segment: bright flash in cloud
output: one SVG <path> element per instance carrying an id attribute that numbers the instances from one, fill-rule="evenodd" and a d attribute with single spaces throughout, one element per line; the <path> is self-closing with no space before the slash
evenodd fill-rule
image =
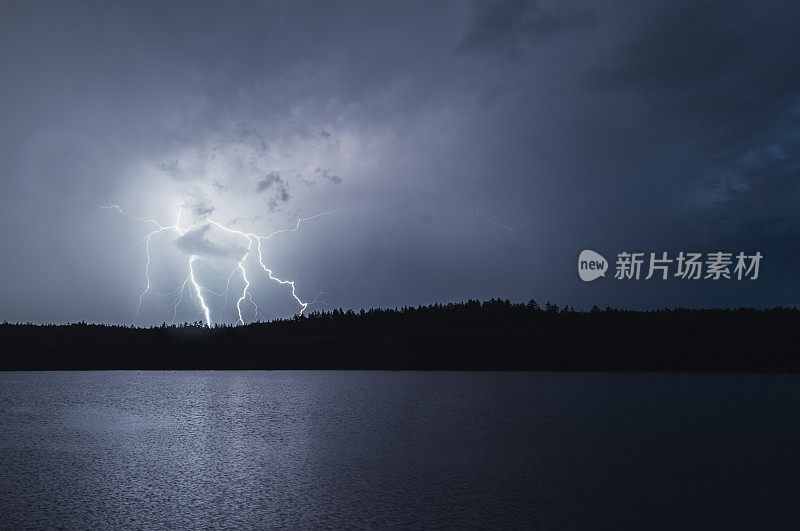
<path id="1" fill-rule="evenodd" d="M 243 311 L 243 304 L 249 302 L 254 306 L 256 320 L 258 316 L 258 306 L 252 298 L 250 277 L 248 277 L 247 262 L 254 250 L 259 266 L 269 280 L 286 287 L 291 297 L 298 305 L 300 316 L 312 304 L 316 303 L 319 295 L 314 300 L 306 301 L 300 298 L 294 281 L 279 278 L 265 261 L 262 243 L 278 234 L 297 231 L 305 223 L 313 222 L 339 211 L 335 210 L 304 218 L 298 218 L 294 226 L 263 234 L 259 234 L 238 230 L 222 224 L 208 217 L 202 218 L 199 222 L 189 225 L 181 224 L 186 205 L 180 202 L 177 207 L 174 223 L 167 225 L 150 218 L 140 218 L 129 213 L 116 204 L 96 206 L 108 210 L 115 210 L 138 222 L 152 225 L 152 229 L 133 246 L 145 243 L 145 257 L 144 268 L 145 286 L 138 299 L 134 324 L 139 320 L 144 299 L 151 293 L 173 297 L 173 323 L 177 316 L 178 308 L 183 301 L 185 293 L 190 286 L 189 295 L 195 302 L 203 316 L 205 324 L 213 328 L 212 309 L 206 295 L 210 293 L 223 297 L 227 301 L 231 286 L 231 280 L 238 272 L 244 285 L 236 303 L 239 324 L 245 324 L 246 320 Z M 152 252 L 151 243 L 154 238 L 162 233 L 173 232 L 180 238 L 193 233 L 203 234 L 211 227 L 245 239 L 247 243 L 245 250 L 236 260 L 236 265 L 228 275 L 224 294 L 220 294 L 204 287 L 198 277 L 196 266 L 202 260 L 202 256 L 193 253 L 188 256 L 188 274 L 175 290 L 163 295 L 155 291 L 151 277 Z M 224 309 L 224 301 L 220 310 Z"/>

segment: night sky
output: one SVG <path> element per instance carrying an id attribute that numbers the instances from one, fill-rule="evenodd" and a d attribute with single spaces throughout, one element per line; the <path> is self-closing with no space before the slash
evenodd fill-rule
<path id="1" fill-rule="evenodd" d="M 207 218 L 234 230 L 261 235 L 296 226 L 298 219 L 331 212 L 262 242 L 264 262 L 279 279 L 294 281 L 298 297 L 313 309 L 389 307 L 496 297 L 574 305 L 638 308 L 796 305 L 800 300 L 800 156 L 800 8 L 793 2 L 262 2 L 0 2 L 0 268 L 0 320 L 43 322 L 85 321 L 142 325 L 203 320 L 195 292 L 184 285 L 190 260 L 214 322 L 235 322 L 244 280 L 237 268 L 249 239 L 218 229 Z M 763 256 L 757 280 L 613 279 L 617 252 L 760 252 Z M 242 304 L 245 321 L 289 316 L 301 310 L 288 286 L 269 280 L 252 252 L 245 263 L 250 294 Z M 584 283 L 577 275 L 577 257 L 582 249 L 596 250 L 612 263 L 607 277 Z M 174 226 L 180 210 L 180 225 L 151 236 L 150 290 L 145 293 L 146 235 L 157 226 Z"/>

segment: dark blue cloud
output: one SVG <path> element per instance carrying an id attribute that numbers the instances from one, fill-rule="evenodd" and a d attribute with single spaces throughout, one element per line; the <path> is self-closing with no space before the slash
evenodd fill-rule
<path id="1" fill-rule="evenodd" d="M 244 229 L 271 232 L 323 211 L 348 210 L 271 239 L 267 255 L 280 273 L 295 280 L 307 298 L 324 289 L 331 306 L 390 306 L 488 297 L 532 298 L 579 306 L 750 305 L 797 304 L 800 294 L 797 273 L 800 194 L 797 176 L 800 163 L 800 10 L 794 2 L 671 2 L 339 2 L 3 3 L 0 7 L 0 207 L 1 239 L 0 319 L 44 321 L 90 320 L 128 322 L 143 281 L 143 247 L 132 247 L 153 226 L 93 205 L 120 202 L 140 217 L 172 222 L 179 200 L 198 207 L 185 213 L 187 225 L 210 214 Z M 608 255 L 620 251 L 762 251 L 763 276 L 753 283 L 579 282 L 574 259 L 586 247 Z M 199 225 L 173 243 L 183 253 L 211 256 L 223 263 L 235 251 L 218 233 Z M 278 289 L 259 305 L 269 317 L 296 310 Z M 231 207 L 250 198 L 259 208 L 245 212 Z M 198 263 L 207 282 L 224 275 Z M 167 277 L 171 270 L 166 257 L 153 265 Z"/>

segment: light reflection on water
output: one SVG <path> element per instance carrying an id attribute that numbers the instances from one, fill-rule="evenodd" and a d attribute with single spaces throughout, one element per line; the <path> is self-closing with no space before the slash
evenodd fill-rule
<path id="1" fill-rule="evenodd" d="M 794 376 L 520 373 L 326 372 L 129 372 L 0 373 L 0 527 L 139 527 L 517 527 L 521 526 L 654 527 L 778 524 L 800 516 L 796 503 L 800 434 L 800 378 Z"/>

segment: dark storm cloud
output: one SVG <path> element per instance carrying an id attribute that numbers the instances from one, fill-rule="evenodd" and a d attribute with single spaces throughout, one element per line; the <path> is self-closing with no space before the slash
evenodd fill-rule
<path id="1" fill-rule="evenodd" d="M 474 4 L 470 18 L 470 23 L 456 50 L 460 54 L 482 50 L 495 51 L 515 55 L 521 54 L 525 48 L 532 43 L 557 33 L 570 26 L 585 24 L 592 20 L 592 12 L 571 2 L 562 2 L 558 3 L 520 0 L 483 2 Z"/>
<path id="2" fill-rule="evenodd" d="M 285 190 L 285 184 L 283 180 L 278 172 L 270 172 L 259 181 L 256 188 L 256 193 L 262 193 L 274 187 L 276 189 L 280 191 Z"/>
<path id="3" fill-rule="evenodd" d="M 616 89 L 629 89 L 650 97 L 653 112 L 690 121 L 712 134 L 705 140 L 709 146 L 727 150 L 740 148 L 740 142 L 764 133 L 764 127 L 777 127 L 786 115 L 796 114 L 800 81 L 800 58 L 794 51 L 800 48 L 800 33 L 791 30 L 800 22 L 800 16 L 784 3 L 771 3 L 766 6 L 743 2 L 688 2 L 664 7 L 652 20 L 645 20 L 610 64 L 599 68 L 598 82 Z"/>
<path id="4" fill-rule="evenodd" d="M 204 218 L 209 216 L 215 211 L 215 207 L 208 205 L 204 203 L 200 203 L 193 207 L 193 212 L 198 216 Z"/>
<path id="5" fill-rule="evenodd" d="M 263 135 L 254 127 L 245 122 L 239 122 L 236 126 L 236 132 L 237 140 L 242 141 L 250 140 L 251 139 L 255 141 L 260 151 L 265 152 L 267 151 L 267 144 Z"/>
<path id="6" fill-rule="evenodd" d="M 646 116 L 658 127 L 693 144 L 697 160 L 712 166 L 709 170 L 675 178 L 676 183 L 696 189 L 695 212 L 682 220 L 698 236 L 698 240 L 718 240 L 732 246 L 738 243 L 750 249 L 766 248 L 775 261 L 772 265 L 796 294 L 797 277 L 791 265 L 800 259 L 800 247 L 788 242 L 796 242 L 800 225 L 800 189 L 798 182 L 800 135 L 800 71 L 800 33 L 791 29 L 800 27 L 800 12 L 788 3 L 711 2 L 707 3 L 688 2 L 663 7 L 654 17 L 645 20 L 615 59 L 596 74 L 598 85 L 609 90 L 622 90 L 639 100 L 647 100 Z"/>
<path id="7" fill-rule="evenodd" d="M 330 173 L 330 169 L 316 168 L 315 170 L 315 174 L 333 184 L 337 185 L 342 183 L 343 179 L 339 175 Z"/>
<path id="8" fill-rule="evenodd" d="M 271 212 L 278 210 L 281 204 L 286 203 L 291 199 L 288 189 L 288 185 L 278 172 L 273 171 L 266 174 L 258 183 L 255 190 L 258 195 L 266 192 L 270 192 L 271 196 L 267 203 L 268 207 Z"/>
<path id="9" fill-rule="evenodd" d="M 390 306 L 487 297 L 534 298 L 582 306 L 795 304 L 800 297 L 794 265 L 798 260 L 800 133 L 800 8 L 789 2 L 640 2 L 614 2 L 236 2 L 4 2 L 0 10 L 0 152 L 2 246 L 0 292 L 3 320 L 128 320 L 142 286 L 142 246 L 114 261 L 144 235 L 148 225 L 90 204 L 120 202 L 138 218 L 172 222 L 175 202 L 189 201 L 185 228 L 211 213 L 249 230 L 270 231 L 295 225 L 297 218 L 340 208 L 357 213 L 333 215 L 276 238 L 268 256 L 307 295 L 325 289 L 330 304 L 343 307 Z M 761 251 L 765 256 L 763 277 L 757 282 L 724 285 L 600 281 L 587 285 L 577 280 L 574 259 L 584 247 L 608 254 L 625 250 Z M 176 240 L 153 245 L 176 245 L 183 253 L 222 258 L 232 256 L 216 231 L 200 225 Z M 279 295 L 259 307 L 280 316 L 296 310 Z M 246 212 L 238 207 L 251 197 L 258 208 Z"/>
<path id="10" fill-rule="evenodd" d="M 208 237 L 208 233 L 210 229 L 210 225 L 204 224 L 195 229 L 188 231 L 176 239 L 176 247 L 186 255 L 193 255 L 211 257 L 235 257 L 241 255 L 241 250 L 237 249 L 230 249 L 214 243 Z"/>
<path id="11" fill-rule="evenodd" d="M 163 172 L 167 174 L 171 177 L 175 179 L 180 179 L 181 173 L 177 159 L 168 163 L 163 162 L 159 165 L 159 169 Z"/>

